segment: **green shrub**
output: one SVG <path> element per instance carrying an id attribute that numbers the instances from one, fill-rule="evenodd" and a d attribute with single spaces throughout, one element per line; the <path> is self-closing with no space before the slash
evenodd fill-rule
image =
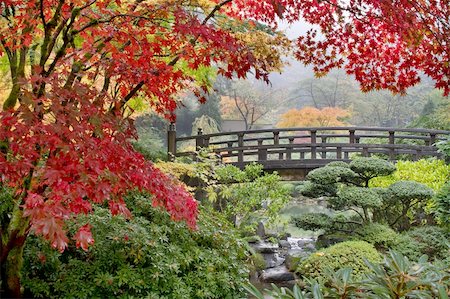
<path id="1" fill-rule="evenodd" d="M 383 193 L 383 205 L 374 211 L 374 219 L 379 222 L 387 222 L 392 227 L 400 231 L 411 228 L 411 218 L 420 217 L 420 212 L 423 212 L 426 207 L 427 200 L 431 199 L 433 195 L 433 190 L 423 184 L 412 181 L 398 181 L 388 187 Z"/>
<path id="2" fill-rule="evenodd" d="M 374 245 L 376 249 L 384 251 L 394 247 L 400 243 L 400 235 L 395 231 L 389 227 L 385 225 L 377 223 L 371 223 L 363 226 L 356 230 L 356 238 L 367 242 Z"/>
<path id="3" fill-rule="evenodd" d="M 307 181 L 301 186 L 300 193 L 303 195 L 308 197 L 317 198 L 321 196 L 334 196 L 338 190 L 336 185 L 334 184 L 319 184 L 313 183 L 309 181 Z"/>
<path id="4" fill-rule="evenodd" d="M 350 165 L 347 163 L 343 161 L 335 161 L 331 162 L 327 164 L 326 163 L 326 167 L 339 167 L 350 168 Z"/>
<path id="5" fill-rule="evenodd" d="M 338 192 L 337 198 L 329 201 L 332 206 L 337 209 L 341 209 L 346 208 L 353 206 L 364 208 L 371 208 L 378 207 L 382 205 L 382 199 L 378 192 L 374 190 L 367 188 L 352 186 L 344 187 Z"/>
<path id="6" fill-rule="evenodd" d="M 314 231 L 322 229 L 326 230 L 331 228 L 332 226 L 332 217 L 326 214 L 322 213 L 308 213 L 292 217 L 291 220 L 294 225 L 305 230 L 310 230 Z"/>
<path id="7" fill-rule="evenodd" d="M 450 233 L 441 228 L 434 226 L 425 226 L 421 227 L 415 228 L 409 231 L 405 232 L 405 235 L 414 240 L 416 250 L 422 254 L 426 254 L 429 258 L 434 259 L 444 259 L 450 255 Z"/>
<path id="8" fill-rule="evenodd" d="M 396 169 L 395 165 L 387 161 L 382 159 L 361 157 L 357 158 L 350 162 L 350 169 L 359 175 L 365 182 L 367 187 L 369 180 L 370 180 L 376 177 L 382 176 L 386 176 L 392 174 Z"/>
<path id="9" fill-rule="evenodd" d="M 447 228 L 448 231 L 450 231 L 450 181 L 447 181 L 440 191 L 435 195 L 434 199 L 435 203 L 435 210 L 438 217 L 438 220 L 440 224 Z"/>
<path id="10" fill-rule="evenodd" d="M 312 254 L 299 265 L 297 272 L 303 277 L 312 278 L 326 284 L 326 268 L 332 271 L 336 271 L 342 268 L 352 268 L 356 278 L 361 278 L 363 274 L 367 273 L 369 269 L 365 262 L 365 260 L 375 263 L 381 262 L 382 258 L 373 245 L 363 241 L 346 241 L 316 252 Z"/>
<path id="11" fill-rule="evenodd" d="M 353 171 L 346 167 L 334 166 L 330 167 L 328 166 L 315 169 L 308 173 L 309 174 L 305 177 L 309 180 L 314 183 L 323 185 L 328 184 L 333 184 L 341 181 L 347 178 L 353 178 L 356 176 Z"/>
<path id="12" fill-rule="evenodd" d="M 250 270 L 256 271 L 260 271 L 266 269 L 266 262 L 262 254 L 255 252 L 250 257 L 250 266 L 252 269 Z"/>
<path id="13" fill-rule="evenodd" d="M 426 185 L 435 191 L 437 191 L 441 189 L 450 176 L 450 165 L 446 165 L 444 161 L 435 159 L 422 159 L 418 161 L 398 161 L 396 164 L 397 170 L 389 176 L 373 178 L 370 182 L 370 187 L 387 187 L 398 181 L 415 181 Z"/>
<path id="14" fill-rule="evenodd" d="M 215 170 L 218 182 L 231 182 L 227 184 L 219 184 L 209 193 L 209 197 L 216 208 L 229 218 L 237 217 L 244 223 L 254 226 L 259 222 L 258 217 L 267 219 L 273 223 L 279 218 L 279 210 L 291 199 L 290 195 L 292 191 L 290 186 L 283 183 L 280 176 L 276 173 L 264 173 L 261 165 L 252 163 L 246 166 L 244 170 L 240 170 L 233 166 L 229 165 L 216 168 Z"/>
<path id="15" fill-rule="evenodd" d="M 129 220 L 119 217 L 113 217 L 107 209 L 96 208 L 93 214 L 82 217 L 69 225 L 69 229 L 73 230 L 78 223 L 83 223 L 89 219 L 96 242 L 87 252 L 71 247 L 62 253 L 52 250 L 48 243 L 39 238 L 31 238 L 26 245 L 24 254 L 23 285 L 28 296 L 47 298 L 51 297 L 68 298 L 127 298 L 131 297 L 164 298 L 236 298 L 242 294 L 242 285 L 247 279 L 248 274 L 244 262 L 246 258 L 244 246 L 221 217 L 210 211 L 200 211 L 198 223 L 198 230 L 194 231 L 188 229 L 184 223 L 172 221 L 167 213 L 151 207 L 151 202 L 145 195 L 135 195 L 128 204 L 133 211 L 135 217 Z"/>

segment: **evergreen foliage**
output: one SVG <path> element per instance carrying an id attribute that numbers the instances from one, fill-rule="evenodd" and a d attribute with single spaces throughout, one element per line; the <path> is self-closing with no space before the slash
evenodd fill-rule
<path id="1" fill-rule="evenodd" d="M 128 206 L 133 210 L 134 218 L 128 221 L 119 216 L 112 216 L 108 210 L 98 207 L 92 215 L 80 216 L 77 222 L 90 221 L 96 242 L 87 252 L 83 251 L 72 246 L 62 253 L 53 250 L 46 241 L 34 237 L 29 239 L 25 251 L 25 264 L 22 273 L 24 286 L 27 294 L 36 298 L 127 298 L 133 297 L 148 298 L 236 298 L 242 294 L 241 285 L 247 280 L 246 258 L 245 247 L 223 217 L 212 211 L 201 210 L 196 231 L 189 230 L 184 223 L 172 221 L 168 213 L 152 207 L 147 195 L 141 194 L 134 194 L 127 199 Z M 72 230 L 78 223 L 72 222 L 68 225 Z"/>

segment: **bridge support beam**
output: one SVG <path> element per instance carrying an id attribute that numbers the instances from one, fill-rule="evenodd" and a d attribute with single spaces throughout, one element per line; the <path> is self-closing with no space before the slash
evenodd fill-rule
<path id="1" fill-rule="evenodd" d="M 171 122 L 173 123 L 170 123 L 167 134 L 167 139 L 168 155 L 168 159 L 169 161 L 173 161 L 175 157 L 176 153 L 176 130 L 175 123 Z"/>

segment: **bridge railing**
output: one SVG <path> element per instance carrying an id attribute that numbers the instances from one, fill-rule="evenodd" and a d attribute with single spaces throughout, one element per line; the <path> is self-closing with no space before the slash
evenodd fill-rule
<path id="1" fill-rule="evenodd" d="M 441 157 L 434 143 L 450 135 L 450 131 L 419 129 L 408 129 L 369 127 L 325 127 L 283 128 L 203 134 L 200 128 L 196 136 L 176 137 L 175 127 L 172 125 L 168 133 L 168 151 L 171 156 L 182 156 L 191 155 L 200 148 L 208 147 L 220 156 L 224 161 L 241 165 L 251 161 L 257 161 L 261 163 L 291 163 L 295 161 L 308 161 L 349 160 L 351 155 L 356 153 L 366 157 L 376 154 L 385 156 L 390 160 L 396 160 L 401 156 L 416 160 L 422 157 Z M 182 143 L 191 145 L 191 150 L 182 150 L 177 147 Z"/>

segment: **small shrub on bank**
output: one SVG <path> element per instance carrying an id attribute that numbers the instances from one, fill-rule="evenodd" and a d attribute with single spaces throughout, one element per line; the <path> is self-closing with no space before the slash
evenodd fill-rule
<path id="1" fill-rule="evenodd" d="M 432 298 L 447 299 L 450 292 L 450 268 L 446 265 L 438 263 L 432 264 L 427 261 L 425 256 L 421 257 L 417 262 L 412 262 L 400 253 L 391 250 L 385 257 L 383 263 L 367 263 L 368 271 L 362 278 L 355 277 L 351 268 L 343 268 L 333 271 L 326 271 L 325 274 L 327 283 L 321 284 L 314 280 L 306 279 L 302 287 L 295 285 L 293 289 L 279 288 L 272 284 L 272 290 L 267 290 L 263 291 L 275 299 L 307 299 L 330 298 L 423 298 Z M 252 285 L 246 285 L 247 292 L 258 299 L 263 299 L 267 297 Z"/>
<path id="2" fill-rule="evenodd" d="M 435 196 L 434 199 L 436 206 L 435 208 L 439 223 L 443 226 L 447 228 L 448 231 L 450 231 L 450 180 L 445 183 L 445 184 L 441 189 Z"/>
<path id="3" fill-rule="evenodd" d="M 414 244 L 417 251 L 428 256 L 431 259 L 444 259 L 450 256 L 450 233 L 444 229 L 439 227 L 431 226 L 425 226 L 421 227 L 415 228 L 405 233 L 405 235 L 414 240 Z"/>
<path id="4" fill-rule="evenodd" d="M 382 257 L 372 245 L 363 241 L 346 241 L 316 252 L 312 254 L 299 265 L 297 272 L 303 277 L 316 279 L 321 282 L 325 283 L 327 279 L 326 274 L 327 269 L 333 271 L 343 268 L 352 268 L 355 277 L 361 278 L 363 274 L 367 273 L 369 269 L 364 260 L 367 260 L 374 263 L 382 262 Z"/>

